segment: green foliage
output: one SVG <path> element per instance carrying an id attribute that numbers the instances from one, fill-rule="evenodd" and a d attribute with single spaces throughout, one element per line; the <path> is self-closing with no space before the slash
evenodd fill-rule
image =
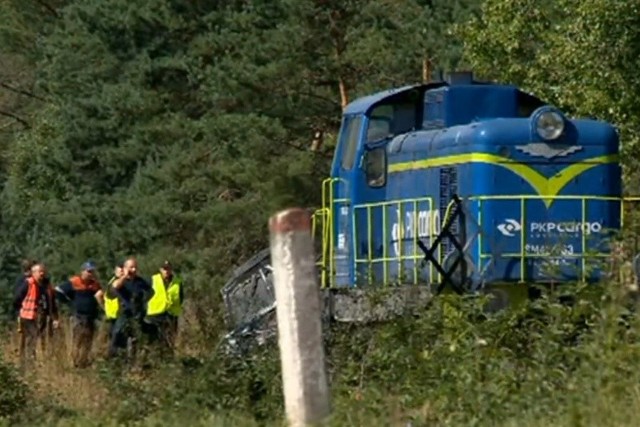
<path id="1" fill-rule="evenodd" d="M 633 309 L 636 303 L 614 283 L 607 289 L 569 292 L 577 297 L 571 304 L 561 302 L 558 295 L 552 294 L 518 309 L 489 314 L 482 310 L 482 300 L 464 299 L 454 295 L 437 298 L 431 307 L 416 317 L 399 318 L 392 322 L 365 326 L 333 325 L 327 332 L 326 345 L 333 411 L 330 425 L 516 425 L 573 425 L 591 419 L 594 425 L 629 425 L 635 412 L 640 374 L 634 365 L 640 354 L 637 318 Z M 278 350 L 273 342 L 243 358 L 218 352 L 202 358 L 181 358 L 173 362 L 165 360 L 141 375 L 131 373 L 120 366 L 105 366 L 102 372 L 103 381 L 109 388 L 110 422 L 149 425 L 177 418 L 198 424 L 208 420 L 233 420 L 244 425 L 280 425 L 284 415 Z M 60 416 L 63 426 L 72 419 L 84 426 L 79 415 Z"/>
<path id="2" fill-rule="evenodd" d="M 21 54 L 33 60 L 37 55 L 37 51 L 33 48 L 36 43 L 39 36 L 45 34 L 55 22 L 58 16 L 58 10 L 69 2 L 65 0 L 52 0 L 46 3 L 42 2 L 33 2 L 25 3 L 18 0 L 3 0 L 0 4 L 0 16 L 4 17 L 0 25 L 0 41 L 1 51 L 4 53 L 12 52 Z"/>
<path id="3" fill-rule="evenodd" d="M 72 411 L 32 395 L 10 367 L 0 362 L 0 415 L 12 416 L 27 403 L 34 409 L 18 421 L 26 425 L 155 425 L 182 422 L 191 425 L 280 425 L 283 415 L 278 349 L 270 344 L 247 358 L 221 355 L 217 346 L 222 331 L 219 289 L 231 268 L 267 245 L 266 219 L 276 210 L 291 205 L 318 207 L 321 179 L 327 174 L 342 104 L 372 91 L 422 80 L 425 59 L 433 61 L 432 72 L 470 65 L 482 76 L 516 83 L 573 113 L 614 121 L 622 132 L 628 181 L 635 177 L 637 146 L 637 14 L 635 2 L 491 0 L 467 0 L 339 1 L 291 0 L 226 2 L 155 0 L 76 0 L 40 2 L 0 1 L 0 58 L 12 58 L 3 69 L 26 67 L 31 73 L 20 82 L 43 98 L 29 105 L 0 97 L 0 107 L 29 112 L 28 129 L 2 136 L 0 175 L 1 190 L 0 289 L 11 289 L 23 255 L 45 260 L 55 281 L 74 272 L 87 257 L 97 261 L 105 282 L 115 261 L 128 254 L 138 255 L 143 274 L 150 275 L 162 259 L 173 259 L 187 283 L 186 348 L 175 364 L 164 361 L 142 374 L 106 364 L 100 367 L 101 385 L 107 389 L 108 420 L 90 411 Z M 584 425 L 591 418 L 599 425 L 629 423 L 637 405 L 637 319 L 611 287 L 602 298 L 583 299 L 569 308 L 550 298 L 521 310 L 485 315 L 474 302 L 442 297 L 422 316 L 362 327 L 333 325 L 327 340 L 335 425 L 485 425 Z M 313 138 L 324 141 L 324 149 L 309 150 Z M 6 315 L 10 300 L 0 300 Z"/>
<path id="4" fill-rule="evenodd" d="M 2 154 L 7 166 L 0 196 L 5 237 L 0 243 L 0 288 L 11 287 L 20 257 L 31 256 L 46 261 L 55 282 L 74 272 L 87 257 L 96 260 L 106 282 L 116 261 L 129 254 L 138 255 L 143 274 L 151 274 L 160 258 L 173 258 L 182 271 L 200 313 L 217 313 L 217 291 L 233 267 L 267 245 L 267 219 L 273 211 L 292 205 L 316 207 L 320 204 L 320 183 L 328 172 L 334 138 L 339 126 L 341 103 L 374 90 L 420 80 L 425 56 L 454 62 L 457 55 L 440 46 L 431 50 L 426 47 L 447 24 L 476 8 L 476 2 L 456 1 L 446 7 L 409 0 L 391 6 L 384 0 L 357 3 L 278 0 L 274 2 L 178 2 L 163 0 L 143 2 L 81 0 L 51 4 L 54 10 L 21 8 L 15 2 L 7 3 L 21 29 L 29 14 L 45 12 L 27 34 L 40 40 L 30 54 L 38 93 L 46 94 L 47 103 L 41 105 L 28 130 L 15 136 Z M 16 31 L 4 33 L 16 46 L 26 41 Z M 313 138 L 324 142 L 324 149 L 310 151 Z M 201 323 L 207 335 L 217 322 Z"/>
<path id="5" fill-rule="evenodd" d="M 476 425 L 499 424 L 522 418 L 533 420 L 566 415 L 567 411 L 586 416 L 592 404 L 600 399 L 619 399 L 624 403 L 635 402 L 633 395 L 626 395 L 639 378 L 632 362 L 638 355 L 637 321 L 629 317 L 624 304 L 609 301 L 615 292 L 579 298 L 572 306 L 561 304 L 554 298 L 543 299 L 524 309 L 490 315 L 483 314 L 478 303 L 453 297 L 439 298 L 432 307 L 418 318 L 403 318 L 391 323 L 366 327 L 338 326 L 331 331 L 327 345 L 334 411 L 333 425 L 368 425 L 375 420 L 375 425 L 412 421 L 416 425 Z M 277 351 L 274 347 L 258 353 L 249 361 L 215 359 L 215 373 L 206 363 L 192 374 L 180 373 L 189 385 L 177 393 L 188 401 L 192 398 L 202 402 L 207 390 L 220 390 L 220 396 L 211 395 L 207 407 L 217 411 L 237 410 L 261 420 L 262 413 L 256 414 L 255 408 L 269 408 L 269 420 L 275 423 L 279 420 L 281 403 Z M 272 385 L 264 389 L 257 402 L 248 401 L 246 386 L 270 379 Z M 606 398 L 597 394 L 597 390 L 608 390 Z M 222 396 L 235 396 L 231 401 Z M 169 401 L 176 401 L 168 394 Z"/>
<path id="6" fill-rule="evenodd" d="M 456 33 L 464 42 L 465 59 L 484 77 L 516 84 L 579 116 L 593 117 L 614 123 L 620 130 L 628 191 L 635 194 L 638 189 L 636 182 L 638 145 L 637 130 L 640 105 L 635 94 L 638 90 L 636 72 L 638 65 L 638 7 L 636 2 L 622 2 L 614 4 L 601 0 L 573 1 L 488 0 L 483 3 L 482 14 L 466 23 L 459 23 Z"/>
<path id="7" fill-rule="evenodd" d="M 0 419 L 7 420 L 14 420 L 20 417 L 23 409 L 28 402 L 28 390 L 27 386 L 18 376 L 15 370 L 3 357 L 0 361 L 0 383 L 2 387 L 0 391 Z"/>

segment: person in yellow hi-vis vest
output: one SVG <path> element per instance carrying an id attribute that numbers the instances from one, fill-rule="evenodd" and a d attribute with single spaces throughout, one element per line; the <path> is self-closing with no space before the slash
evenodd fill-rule
<path id="1" fill-rule="evenodd" d="M 169 261 L 164 261 L 160 267 L 159 272 L 152 276 L 151 283 L 154 293 L 153 297 L 147 302 L 147 311 L 144 324 L 144 328 L 150 343 L 159 342 L 164 346 L 172 350 L 175 344 L 175 338 L 177 334 L 178 320 L 182 312 L 182 308 L 184 295 L 183 282 L 182 278 L 174 273 L 172 265 Z"/>
<path id="2" fill-rule="evenodd" d="M 104 335 L 104 340 L 103 345 L 107 346 L 111 339 L 115 322 L 117 318 L 119 307 L 119 303 L 117 297 L 111 297 L 107 295 L 107 292 L 104 292 L 104 308 L 105 314 Z M 123 263 L 120 263 L 114 267 L 114 274 L 109 281 L 107 287 L 111 287 L 114 281 L 118 278 L 122 276 L 123 267 Z"/>

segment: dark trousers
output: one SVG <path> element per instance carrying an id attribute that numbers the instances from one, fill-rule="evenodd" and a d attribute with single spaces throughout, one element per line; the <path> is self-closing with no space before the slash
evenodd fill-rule
<path id="1" fill-rule="evenodd" d="M 173 323 L 172 318 L 174 317 L 167 314 L 160 314 L 158 315 L 148 316 L 144 319 L 143 326 L 143 331 L 145 335 L 147 343 L 155 347 L 159 347 L 162 352 L 172 352 L 173 348 Z"/>
<path id="2" fill-rule="evenodd" d="M 20 318 L 21 329 L 20 344 L 20 354 L 21 364 L 24 365 L 28 362 L 35 361 L 38 341 L 40 341 L 43 354 L 45 354 L 47 337 L 50 341 L 53 335 L 53 329 L 49 318 L 47 317 L 32 320 Z"/>
<path id="3" fill-rule="evenodd" d="M 127 332 L 126 328 L 127 324 L 127 320 L 123 315 L 113 321 L 110 333 L 110 339 L 108 355 L 109 357 L 113 357 L 120 351 L 127 348 Z"/>
<path id="4" fill-rule="evenodd" d="M 96 330 L 95 319 L 94 317 L 79 315 L 74 315 L 72 319 L 73 325 L 72 333 L 73 335 L 73 345 L 72 358 L 75 367 L 86 367 L 89 363 L 90 355 Z"/>
<path id="5" fill-rule="evenodd" d="M 106 319 L 105 321 L 107 325 L 107 332 L 109 336 L 111 336 L 113 332 L 115 325 L 115 323 L 116 319 Z"/>
<path id="6" fill-rule="evenodd" d="M 105 318 L 101 325 L 101 329 L 99 334 L 100 338 L 100 346 L 101 352 L 107 352 L 110 345 L 112 335 L 115 323 L 115 319 Z"/>
<path id="7" fill-rule="evenodd" d="M 178 316 L 169 315 L 167 316 L 168 320 L 167 333 L 169 344 L 171 348 L 175 348 L 176 340 L 178 332 Z"/>
<path id="8" fill-rule="evenodd" d="M 39 326 L 35 320 L 21 319 L 20 320 L 21 327 L 20 348 L 20 358 L 23 365 L 28 362 L 32 362 L 36 359 L 37 342 L 40 335 Z"/>
<path id="9" fill-rule="evenodd" d="M 108 359 L 116 355 L 122 351 L 126 352 L 129 358 L 133 357 L 136 344 L 139 340 L 141 323 L 136 317 L 124 315 L 121 314 L 113 323 L 113 326 L 111 330 L 108 354 Z"/>

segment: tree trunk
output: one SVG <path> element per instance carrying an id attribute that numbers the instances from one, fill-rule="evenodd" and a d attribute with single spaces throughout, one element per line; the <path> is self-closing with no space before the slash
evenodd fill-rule
<path id="1" fill-rule="evenodd" d="M 348 91 L 347 86 L 342 71 L 341 63 L 342 55 L 345 49 L 345 43 L 346 43 L 343 29 L 341 28 L 339 24 L 341 17 L 339 11 L 333 11 L 330 15 L 330 27 L 329 32 L 333 40 L 335 51 L 335 57 L 338 73 L 338 83 L 341 101 L 341 106 L 343 110 L 349 102 Z"/>
<path id="2" fill-rule="evenodd" d="M 431 61 L 426 55 L 423 60 L 423 64 L 422 77 L 424 83 L 428 83 L 431 79 Z"/>
<path id="3" fill-rule="evenodd" d="M 345 83 L 342 77 L 339 77 L 339 88 L 341 100 L 341 104 L 343 111 L 349 102 L 347 88 Z"/>

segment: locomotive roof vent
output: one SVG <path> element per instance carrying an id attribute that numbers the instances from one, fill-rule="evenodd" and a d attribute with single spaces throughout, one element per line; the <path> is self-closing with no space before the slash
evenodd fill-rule
<path id="1" fill-rule="evenodd" d="M 452 72 L 447 73 L 445 77 L 445 81 L 450 85 L 468 85 L 473 84 L 473 72 L 469 71 L 458 71 Z"/>

